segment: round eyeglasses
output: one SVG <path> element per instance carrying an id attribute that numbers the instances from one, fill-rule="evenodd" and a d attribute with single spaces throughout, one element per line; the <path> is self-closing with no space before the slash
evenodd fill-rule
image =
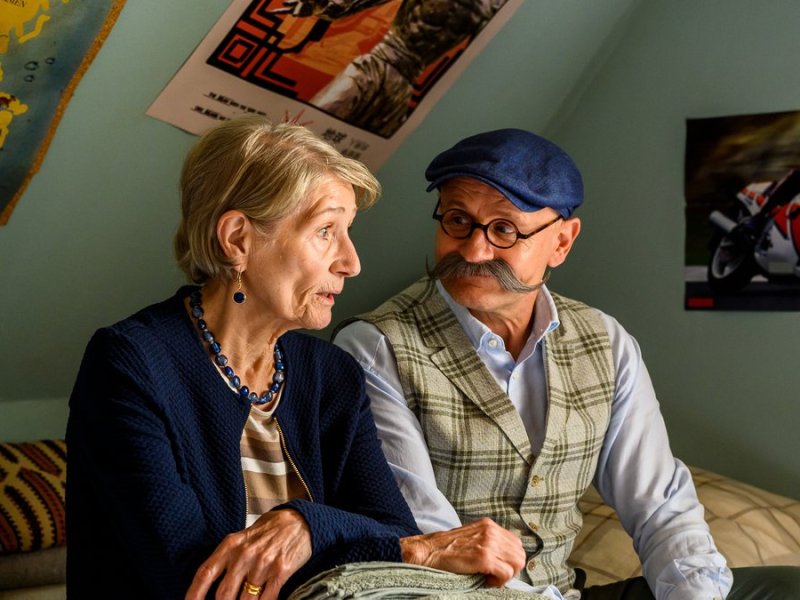
<path id="1" fill-rule="evenodd" d="M 527 239 L 549 227 L 564 217 L 560 215 L 527 234 L 521 233 L 513 222 L 503 218 L 494 219 L 487 224 L 483 224 L 476 221 L 465 211 L 458 209 L 448 209 L 443 213 L 439 214 L 440 203 L 437 203 L 432 216 L 433 219 L 439 221 L 442 230 L 449 236 L 456 239 L 465 239 L 470 238 L 476 228 L 482 230 L 487 241 L 494 246 L 503 249 L 507 249 L 513 247 L 519 239 Z"/>

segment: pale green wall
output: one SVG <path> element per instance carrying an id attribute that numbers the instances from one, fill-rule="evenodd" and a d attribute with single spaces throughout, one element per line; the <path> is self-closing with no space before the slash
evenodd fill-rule
<path id="1" fill-rule="evenodd" d="M 0 232 L 0 441 L 64 434 L 66 403 L 86 342 L 95 330 L 173 292 L 182 279 L 172 262 L 171 240 L 178 216 L 177 181 L 182 156 L 195 138 L 143 113 L 228 5 L 227 0 L 193 0 L 189 2 L 130 0 L 68 107 L 39 174 L 35 176 L 7 225 Z M 349 288 L 335 314 L 337 319 L 369 306 L 407 282 L 422 268 L 430 228 L 422 176 L 425 161 L 442 145 L 475 128 L 514 125 L 539 128 L 551 118 L 616 23 L 636 0 L 611 0 L 583 9 L 584 0 L 545 0 L 526 3 L 418 130 L 379 173 L 386 187 L 385 199 L 355 226 L 364 264 L 363 276 Z M 534 83 L 538 97 L 534 103 L 529 96 Z"/>
<path id="2" fill-rule="evenodd" d="M 795 312 L 684 312 L 682 287 L 684 228 L 683 174 L 685 119 L 800 109 L 799 41 L 800 3 L 790 0 L 754 3 L 744 0 L 642 2 L 634 24 L 596 82 L 586 90 L 577 109 L 558 131 L 558 139 L 573 153 L 585 176 L 589 198 L 581 212 L 585 227 L 568 265 L 553 280 L 558 289 L 589 300 L 617 317 L 639 340 L 667 420 L 675 453 L 687 461 L 800 498 L 800 452 L 797 429 L 800 419 L 800 373 L 797 362 L 800 316 Z"/>
<path id="3" fill-rule="evenodd" d="M 754 8 L 744 0 L 721 2 L 640 2 L 636 0 L 529 0 L 378 174 L 385 187 L 385 198 L 355 223 L 354 236 L 362 258 L 363 274 L 349 284 L 335 312 L 336 320 L 368 308 L 421 274 L 432 238 L 431 197 L 425 195 L 422 171 L 433 154 L 461 137 L 483 129 L 514 126 L 548 132 L 575 154 L 586 175 L 589 200 L 581 212 L 586 228 L 573 257 L 552 282 L 559 291 L 579 296 L 613 313 L 639 338 L 662 400 L 676 451 L 690 462 L 718 469 L 787 493 L 799 488 L 800 472 L 788 426 L 799 417 L 787 390 L 798 377 L 779 362 L 797 328 L 794 314 L 689 314 L 682 312 L 682 187 L 683 118 L 800 108 L 791 59 L 799 54 L 793 28 L 800 16 L 792 1 L 763 3 Z M 172 292 L 182 278 L 172 265 L 171 238 L 177 216 L 176 182 L 179 164 L 193 137 L 143 115 L 146 108 L 228 4 L 225 0 L 193 0 L 190 18 L 184 12 L 188 3 L 130 0 L 67 110 L 43 166 L 0 236 L 0 440 L 63 434 L 67 397 L 90 332 Z M 750 381 L 741 378 L 745 360 L 759 373 Z M 781 330 L 787 339 L 769 340 Z M 764 92 L 770 82 L 780 90 Z"/>

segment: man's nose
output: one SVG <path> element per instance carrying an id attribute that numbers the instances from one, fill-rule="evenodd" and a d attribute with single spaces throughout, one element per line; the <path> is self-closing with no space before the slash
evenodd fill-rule
<path id="1" fill-rule="evenodd" d="M 484 230 L 480 228 L 475 227 L 471 235 L 462 241 L 461 254 L 466 261 L 476 263 L 494 259 L 494 248 L 489 242 Z"/>

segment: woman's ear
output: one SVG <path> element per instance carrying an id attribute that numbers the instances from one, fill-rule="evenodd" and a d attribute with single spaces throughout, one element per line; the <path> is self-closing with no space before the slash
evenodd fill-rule
<path id="1" fill-rule="evenodd" d="M 231 261 L 236 268 L 241 268 L 245 263 L 252 244 L 253 228 L 248 218 L 241 212 L 237 210 L 231 210 L 222 214 L 218 220 L 216 230 L 218 241 L 223 252 Z"/>
<path id="2" fill-rule="evenodd" d="M 567 256 L 580 232 L 581 226 L 580 218 L 574 217 L 566 219 L 562 223 L 557 238 L 557 244 L 548 262 L 548 267 L 554 268 L 560 265 L 565 261 Z"/>

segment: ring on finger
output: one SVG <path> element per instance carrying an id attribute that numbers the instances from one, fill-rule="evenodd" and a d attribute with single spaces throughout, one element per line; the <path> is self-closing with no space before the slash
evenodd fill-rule
<path id="1" fill-rule="evenodd" d="M 253 596 L 259 596 L 262 590 L 262 586 L 253 584 L 246 580 L 245 579 L 244 586 L 244 590 L 246 594 Z"/>

